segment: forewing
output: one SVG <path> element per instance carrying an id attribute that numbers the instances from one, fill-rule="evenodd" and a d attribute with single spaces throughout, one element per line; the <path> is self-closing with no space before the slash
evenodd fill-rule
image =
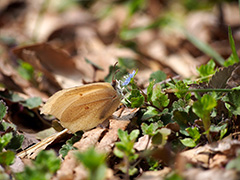
<path id="1" fill-rule="evenodd" d="M 117 107 L 117 105 L 115 109 L 108 109 L 109 105 L 113 102 L 112 98 L 106 98 L 108 99 L 104 99 L 93 102 L 83 105 L 72 106 L 68 109 L 62 114 L 61 123 L 64 127 L 69 129 L 71 132 L 75 132 L 81 130 L 87 130 L 92 128 L 95 127 L 102 122 L 108 117 L 115 111 Z M 107 111 L 109 115 L 107 117 L 106 115 L 101 117 L 102 113 L 107 107 L 108 111 Z"/>
<path id="2" fill-rule="evenodd" d="M 118 106 L 120 102 L 120 97 L 117 93 L 109 83 L 96 83 L 79 87 L 62 90 L 56 93 L 51 97 L 49 99 L 45 105 L 43 106 L 42 113 L 52 114 L 53 115 L 60 119 L 62 125 L 70 130 L 70 131 L 75 132 L 79 130 L 85 130 L 90 129 L 96 126 L 102 122 L 114 112 Z"/>
<path id="3" fill-rule="evenodd" d="M 54 115 L 56 117 L 59 119 L 61 118 L 62 114 L 65 110 L 65 109 L 69 107 L 70 105 L 75 103 L 75 101 L 81 101 L 81 98 L 84 97 L 91 97 L 90 95 L 96 93 L 94 92 L 100 91 L 107 88 L 112 88 L 110 84 L 108 83 L 95 83 L 93 84 L 85 85 L 83 86 L 70 88 L 62 90 L 57 92 L 48 99 L 48 100 L 42 108 L 41 113 Z"/>

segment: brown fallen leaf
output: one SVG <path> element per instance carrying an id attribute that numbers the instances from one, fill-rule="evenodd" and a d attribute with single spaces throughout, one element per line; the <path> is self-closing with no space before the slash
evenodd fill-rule
<path id="1" fill-rule="evenodd" d="M 58 90 L 62 88 L 69 87 L 68 83 L 72 86 L 79 84 L 80 86 L 83 75 L 83 73 L 76 67 L 74 59 L 68 54 L 68 53 L 61 49 L 57 49 L 57 48 L 47 43 L 39 43 L 41 44 L 27 45 L 29 46 L 18 47 L 13 49 L 13 53 L 19 58 L 20 58 L 29 63 L 37 70 L 44 73 L 44 74 L 48 79 L 50 82 L 48 87 L 47 87 L 49 91 L 49 86 L 55 89 L 54 90 L 54 91 Z"/>
<path id="2" fill-rule="evenodd" d="M 62 163 L 61 167 L 57 172 L 56 176 L 52 179 L 57 180 L 61 180 L 66 179 L 70 180 L 81 179 L 87 179 L 87 171 L 82 164 L 77 161 L 75 156 L 75 152 L 74 151 L 70 151 Z M 82 152 L 87 150 L 89 148 L 96 145 L 101 137 L 107 130 L 107 129 L 100 128 L 96 128 L 96 129 L 91 130 L 84 133 L 83 136 L 80 141 L 74 144 L 74 147 L 78 148 L 78 151 Z"/>
<path id="3" fill-rule="evenodd" d="M 199 147 L 197 148 L 188 150 L 180 153 L 177 161 L 178 163 L 177 165 L 178 169 L 181 169 L 181 171 L 185 169 L 184 165 L 188 162 L 197 165 L 201 165 L 203 167 L 207 168 L 209 167 L 209 163 L 211 151 L 204 147 Z"/>
<path id="4" fill-rule="evenodd" d="M 209 167 L 210 169 L 215 168 L 224 168 L 228 162 L 229 161 L 227 156 L 222 154 L 217 154 L 211 159 L 210 160 L 210 165 Z"/>
<path id="5" fill-rule="evenodd" d="M 114 146 L 114 144 L 118 139 L 118 129 L 122 129 L 122 130 L 126 129 L 128 125 L 131 122 L 128 120 L 122 120 L 110 119 L 109 131 L 107 132 L 106 133 L 101 140 L 101 141 L 96 144 L 96 149 L 101 152 L 108 153 L 110 153 L 112 150 Z"/>
<path id="6" fill-rule="evenodd" d="M 142 151 L 150 147 L 151 145 L 151 140 L 148 138 L 150 138 L 149 135 L 145 135 L 141 137 L 140 137 L 136 143 L 134 144 L 134 148 L 139 151 Z"/>
<path id="7" fill-rule="evenodd" d="M 18 21 L 23 19 L 22 16 L 24 16 L 26 14 L 27 4 L 25 1 L 2 1 L 0 5 L 0 27 L 8 25 L 12 25 L 14 23 L 12 22 Z"/>
<path id="8" fill-rule="evenodd" d="M 44 139 L 38 143 L 25 150 L 24 150 L 17 154 L 18 157 L 22 158 L 35 159 L 35 158 L 40 151 L 43 150 L 50 144 L 55 140 L 60 137 L 65 135 L 66 134 L 68 130 L 66 129 L 64 129 L 64 130 Z"/>
<path id="9" fill-rule="evenodd" d="M 129 118 L 134 116 L 138 109 L 130 110 L 126 108 L 125 109 L 122 113 L 120 119 L 122 118 L 122 120 L 112 119 L 110 119 L 109 129 L 97 128 L 91 130 L 84 133 L 83 136 L 80 141 L 75 143 L 74 147 L 78 148 L 78 151 L 82 152 L 95 145 L 96 151 L 108 154 L 113 150 L 114 144 L 118 139 L 118 134 L 117 136 L 118 129 L 120 129 L 125 130 L 130 122 Z M 70 151 L 64 160 L 61 167 L 57 172 L 57 174 L 54 178 L 54 180 L 61 180 L 65 179 L 65 178 L 70 180 L 81 179 L 87 178 L 86 169 L 80 164 L 77 161 L 74 155 L 74 151 Z M 118 111 L 114 114 L 116 115 L 119 111 Z"/>
<path id="10" fill-rule="evenodd" d="M 183 174 L 184 179 L 189 180 L 201 180 L 205 179 L 210 180 L 229 180 L 235 180 L 239 179 L 239 177 L 236 171 L 232 170 L 218 169 L 214 168 L 214 169 L 205 170 L 198 168 L 192 168 L 188 170 Z"/>
<path id="11" fill-rule="evenodd" d="M 180 153 L 177 162 L 177 166 L 180 171 L 180 172 L 184 172 L 185 169 L 184 164 L 189 163 L 206 168 L 220 168 L 225 167 L 225 166 L 229 160 L 237 156 L 237 151 L 240 147 L 240 142 L 237 140 L 232 139 L 231 135 L 218 142 L 215 142 L 211 144 L 208 144 L 204 146 L 200 146 L 200 147 L 185 151 Z"/>
<path id="12" fill-rule="evenodd" d="M 235 71 L 239 65 L 238 64 L 234 64 L 234 65 L 226 67 L 221 68 L 213 75 L 209 81 L 208 87 L 209 86 L 211 88 L 230 88 L 234 87 L 235 81 L 235 80 L 237 77 L 237 71 Z"/>
<path id="13" fill-rule="evenodd" d="M 32 86 L 32 84 L 28 81 L 22 78 L 17 71 L 7 59 L 9 58 L 8 56 L 3 59 L 0 56 L 0 81 L 7 86 L 5 87 L 18 92 L 22 92 L 26 94 L 31 97 L 37 96 L 43 98 L 43 99 L 47 99 L 48 96 L 47 95 L 36 88 Z"/>
<path id="14" fill-rule="evenodd" d="M 139 180 L 160 180 L 164 179 L 164 176 L 165 178 L 167 174 L 171 172 L 171 168 L 167 167 L 165 167 L 161 170 L 155 171 L 149 171 L 143 172 L 143 174 L 138 178 L 136 179 Z"/>

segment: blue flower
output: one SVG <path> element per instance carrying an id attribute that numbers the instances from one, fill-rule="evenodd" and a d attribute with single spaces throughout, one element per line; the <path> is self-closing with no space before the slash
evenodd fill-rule
<path id="1" fill-rule="evenodd" d="M 133 72 L 128 75 L 126 79 L 122 84 L 124 86 L 128 85 L 133 77 L 134 77 L 136 72 L 134 69 Z"/>

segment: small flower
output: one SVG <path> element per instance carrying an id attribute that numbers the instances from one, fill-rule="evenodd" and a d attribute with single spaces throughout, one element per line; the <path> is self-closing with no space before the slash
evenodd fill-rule
<path id="1" fill-rule="evenodd" d="M 128 85 L 133 77 L 134 77 L 136 72 L 134 69 L 132 73 L 130 73 L 127 77 L 126 75 L 126 80 L 121 84 L 124 86 Z"/>

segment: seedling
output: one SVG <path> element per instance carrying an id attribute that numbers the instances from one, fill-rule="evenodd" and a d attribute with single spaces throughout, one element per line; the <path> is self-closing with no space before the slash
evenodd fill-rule
<path id="1" fill-rule="evenodd" d="M 135 167 L 131 166 L 134 161 L 139 157 L 139 155 L 135 153 L 135 151 L 133 147 L 136 140 L 139 134 L 139 130 L 133 130 L 129 135 L 127 132 L 120 129 L 118 130 L 118 134 L 120 141 L 121 142 L 116 142 L 115 145 L 114 154 L 118 157 L 123 159 L 123 163 L 119 165 L 119 169 L 127 175 L 127 178 L 137 172 L 137 170 Z"/>
<path id="2" fill-rule="evenodd" d="M 23 172 L 17 173 L 16 175 L 16 179 L 19 180 L 33 179 L 36 180 L 50 180 L 53 175 L 60 167 L 60 162 L 61 162 L 59 158 L 57 158 L 55 152 L 52 150 L 48 150 L 50 151 L 42 151 L 37 155 L 36 160 L 33 161 L 33 165 L 31 166 L 26 166 Z"/>
<path id="3" fill-rule="evenodd" d="M 77 159 L 88 169 L 89 174 L 88 179 L 91 180 L 101 180 L 105 179 L 106 167 L 105 160 L 106 156 L 103 154 L 99 153 L 92 147 L 93 148 L 89 148 L 87 151 L 83 152 L 77 152 L 76 155 Z"/>

